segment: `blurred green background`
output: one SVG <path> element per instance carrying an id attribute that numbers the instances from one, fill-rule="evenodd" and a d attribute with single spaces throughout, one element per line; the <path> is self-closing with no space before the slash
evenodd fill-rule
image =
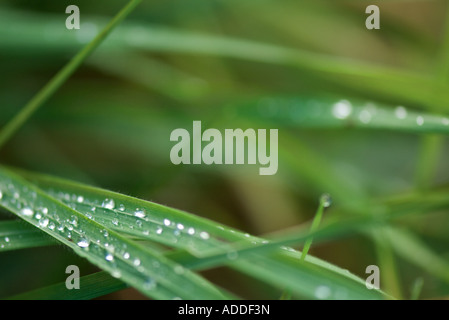
<path id="1" fill-rule="evenodd" d="M 364 211 L 371 212 L 370 202 L 385 204 L 388 198 L 404 195 L 403 204 L 418 208 L 424 193 L 445 192 L 449 178 L 447 163 L 448 145 L 439 137 L 383 131 L 340 129 L 281 128 L 279 132 L 280 149 L 279 170 L 275 176 L 258 176 L 258 166 L 174 166 L 170 160 L 170 132 L 178 127 L 191 130 L 192 120 L 203 120 L 203 127 L 242 128 L 241 119 L 230 116 L 228 111 L 247 103 L 256 105 L 271 97 L 312 97 L 325 104 L 334 99 L 365 100 L 392 106 L 403 105 L 415 110 L 434 110 L 447 114 L 446 62 L 449 44 L 446 32 L 448 1 L 379 1 L 215 0 L 143 1 L 143 3 L 33 117 L 0 152 L 1 163 L 87 183 L 188 211 L 257 235 L 278 232 L 308 221 L 313 217 L 321 194 L 328 192 L 334 197 L 334 204 L 326 213 L 326 219 L 335 220 Z M 105 1 L 3 0 L 0 5 L 0 127 L 6 124 L 78 50 L 82 48 L 123 5 L 124 1 Z M 79 264 L 84 275 L 94 269 L 63 247 L 4 253 L 0 256 L 0 298 L 66 279 L 63 271 L 68 264 Z M 382 266 L 382 288 L 407 298 L 416 279 L 424 278 L 423 298 L 443 298 L 449 295 L 449 275 L 431 270 L 394 251 L 391 260 Z M 382 246 L 366 234 L 354 234 L 343 240 L 314 245 L 310 253 L 347 269 L 364 278 L 366 265 L 382 263 Z M 396 225 L 407 230 L 440 259 L 448 261 L 449 220 L 445 206 L 400 220 Z M 229 270 L 219 269 L 206 272 L 207 277 L 247 298 L 278 298 L 281 293 Z M 316 57 L 321 67 L 268 58 L 268 50 L 257 55 L 244 49 L 248 41 L 297 50 L 300 62 L 303 52 L 308 57 Z M 367 30 L 365 9 L 368 4 L 378 4 L 381 10 L 381 30 Z M 67 30 L 65 8 L 71 4 L 78 5 L 81 11 L 81 31 Z M 112 297 L 121 298 L 139 298 L 131 289 Z M 248 127 L 263 128 L 259 121 L 247 119 L 242 123 Z M 341 61 L 355 72 L 334 71 Z M 389 74 L 382 71 L 391 71 L 397 81 L 388 82 Z M 379 74 L 372 72 L 371 66 L 381 66 Z M 266 128 L 279 128 L 274 121 Z M 239 38 L 241 42 L 219 42 Z M 11 219 L 6 211 L 0 218 Z M 199 39 L 194 45 L 188 39 Z M 426 79 L 438 79 L 429 84 Z"/>

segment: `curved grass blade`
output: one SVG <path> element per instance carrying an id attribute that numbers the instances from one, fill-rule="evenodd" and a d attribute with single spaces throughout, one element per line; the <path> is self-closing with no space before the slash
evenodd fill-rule
<path id="1" fill-rule="evenodd" d="M 298 294 L 312 298 L 316 298 L 315 291 L 324 281 L 332 293 L 328 298 L 341 298 L 337 292 L 344 291 L 349 299 L 381 299 L 381 293 L 366 289 L 364 281 L 353 276 L 347 271 L 315 258 L 307 256 L 306 263 L 300 261 L 301 254 L 293 249 L 282 249 L 276 248 L 275 252 L 266 252 L 252 253 L 250 249 L 267 241 L 199 217 L 178 210 L 104 190 L 83 185 L 48 176 L 25 173 L 21 171 L 23 175 L 57 198 L 73 207 L 90 219 L 97 221 L 112 229 L 146 239 L 169 245 L 175 248 L 185 250 L 195 257 L 202 258 L 211 249 L 221 250 L 218 259 L 220 265 L 224 264 L 276 286 L 288 287 Z M 231 250 L 223 252 L 227 244 L 236 242 L 247 244 L 249 253 L 240 260 L 237 251 Z M 188 261 L 179 260 L 184 264 L 188 265 Z M 279 272 L 278 268 L 283 269 L 285 273 Z"/>
<path id="2" fill-rule="evenodd" d="M 109 275 L 107 272 L 102 271 L 90 275 L 84 276 L 79 279 L 81 284 L 80 288 L 76 290 L 67 290 L 65 282 L 59 283 L 53 285 L 10 297 L 9 300 L 88 300 L 93 299 L 124 289 L 128 287 L 125 283 Z"/>
<path id="3" fill-rule="evenodd" d="M 49 196 L 33 185 L 1 166 L 0 171 L 0 186 L 1 194 L 0 205 L 48 234 L 97 266 L 108 272 L 113 276 L 122 280 L 150 297 L 161 299 L 170 299 L 178 297 L 185 299 L 220 299 L 225 298 L 215 287 L 199 276 L 166 258 L 157 252 L 143 247 L 111 230 L 89 219 L 85 216 Z"/>

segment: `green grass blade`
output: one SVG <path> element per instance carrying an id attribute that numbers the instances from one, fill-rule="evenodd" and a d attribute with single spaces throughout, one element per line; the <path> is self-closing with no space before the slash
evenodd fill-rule
<path id="1" fill-rule="evenodd" d="M 0 221 L 0 252 L 29 248 L 51 245 L 58 243 L 55 240 L 41 232 L 35 228 L 26 224 L 22 221 L 12 220 L 14 221 Z"/>
<path id="2" fill-rule="evenodd" d="M 109 229 L 89 219 L 83 215 L 49 196 L 33 185 L 4 168 L 0 168 L 0 189 L 2 193 L 0 205 L 51 236 L 65 245 L 73 249 L 75 253 L 87 259 L 92 263 L 151 297 L 161 299 L 166 299 L 178 297 L 185 299 L 220 299 L 225 297 L 217 289 L 199 276 L 166 258 L 157 252 L 145 248 Z"/>
<path id="3" fill-rule="evenodd" d="M 86 276 L 80 277 L 80 288 L 75 290 L 68 290 L 66 286 L 65 282 L 59 283 L 10 297 L 9 300 L 88 300 L 93 299 L 124 289 L 128 287 L 125 283 L 109 275 L 107 272 L 102 271 Z"/>
<path id="4" fill-rule="evenodd" d="M 71 59 L 69 63 L 56 74 L 23 108 L 13 119 L 6 124 L 0 132 L 0 148 L 15 134 L 32 115 L 40 107 L 56 92 L 77 69 L 92 52 L 101 44 L 117 25 L 119 25 L 135 8 L 142 0 L 131 0 L 110 22 L 98 35 L 75 56 Z"/>

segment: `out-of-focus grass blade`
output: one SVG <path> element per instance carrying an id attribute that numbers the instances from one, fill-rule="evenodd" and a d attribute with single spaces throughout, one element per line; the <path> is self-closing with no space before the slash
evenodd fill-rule
<path id="1" fill-rule="evenodd" d="M 57 242 L 50 237 L 44 234 L 35 228 L 26 224 L 22 221 L 11 220 L 13 221 L 0 221 L 0 252 L 5 251 L 10 251 L 19 249 L 36 247 L 56 244 Z"/>
<path id="2" fill-rule="evenodd" d="M 403 131 L 413 133 L 449 133 L 449 117 L 445 116 L 413 111 L 401 106 L 389 107 L 376 102 L 362 102 L 349 99 L 332 99 L 323 97 L 317 98 L 284 98 L 268 97 L 256 101 L 238 105 L 230 108 L 229 112 L 234 115 L 243 116 L 254 121 L 261 120 L 281 127 L 302 128 L 314 128 L 321 129 L 344 128 L 380 129 L 386 130 Z"/>
<path id="3" fill-rule="evenodd" d="M 184 212 L 112 192 L 83 185 L 47 176 L 21 172 L 22 174 L 58 199 L 82 213 L 88 218 L 96 221 L 118 231 L 165 244 L 178 249 L 184 249 L 194 256 L 201 258 L 208 249 L 215 249 L 226 248 L 226 244 L 237 242 L 246 243 L 251 246 L 263 244 L 265 240 L 251 236 L 219 224 Z M 318 298 L 315 291 L 323 289 L 331 291 L 323 298 L 330 299 L 344 299 L 338 292 L 344 291 L 346 296 L 351 299 L 377 299 L 381 297 L 381 293 L 372 291 L 366 289 L 363 281 L 353 276 L 348 272 L 311 256 L 306 259 L 307 263 L 301 262 L 299 252 L 279 248 L 274 252 L 262 252 L 258 254 L 249 252 L 242 259 L 238 259 L 238 252 L 230 250 L 219 255 L 219 265 L 227 265 L 275 286 L 288 287 L 298 294 L 312 298 Z M 322 283 L 326 283 L 326 288 L 317 289 Z M 182 260 L 182 264 L 189 266 L 188 260 Z M 278 267 L 286 272 L 280 273 Z"/>
<path id="4" fill-rule="evenodd" d="M 397 228 L 385 228 L 385 233 L 388 237 L 392 247 L 400 256 L 447 283 L 449 283 L 449 261 L 446 260 L 438 255 L 417 237 L 410 232 Z"/>
<path id="5" fill-rule="evenodd" d="M 0 205 L 74 250 L 79 255 L 86 258 L 92 263 L 139 290 L 150 297 L 161 299 L 170 299 L 178 297 L 185 299 L 220 299 L 224 298 L 218 289 L 199 276 L 166 258 L 157 252 L 141 246 L 130 240 L 123 237 L 116 232 L 90 219 L 48 195 L 32 184 L 21 178 L 5 168 L 0 167 Z M 104 206 L 109 207 L 112 202 L 105 202 Z"/>
<path id="6" fill-rule="evenodd" d="M 172 29 L 164 27 L 139 24 L 122 24 L 98 51 L 115 49 L 124 50 L 137 50 L 212 55 L 294 67 L 302 70 L 325 75 L 327 79 L 333 77 L 334 81 L 353 88 L 360 88 L 371 93 L 375 92 L 406 101 L 411 101 L 426 105 L 430 101 L 435 101 L 441 105 L 447 105 L 449 101 L 449 95 L 445 86 L 435 82 L 431 75 L 423 75 L 347 59 L 333 57 L 270 44 L 241 39 L 232 38 L 220 35 L 209 35 Z M 4 11 L 0 17 L 0 36 L 2 40 L 0 47 L 6 52 L 66 52 L 78 47 L 82 39 L 89 36 L 88 31 L 81 31 L 77 33 L 60 31 L 60 20 L 50 16 L 40 17 L 29 13 L 26 20 L 18 12 L 10 11 Z M 10 30 L 6 27 L 12 20 L 16 22 L 19 18 L 21 22 L 21 28 Z M 96 26 L 103 24 L 101 20 L 85 18 L 90 24 Z"/>
<path id="7" fill-rule="evenodd" d="M 125 283 L 113 277 L 106 272 L 102 271 L 90 275 L 84 276 L 79 278 L 80 284 L 80 288 L 75 290 L 68 290 L 66 286 L 65 282 L 56 284 L 21 294 L 8 298 L 11 300 L 88 300 L 93 299 L 124 289 L 128 287 Z"/>

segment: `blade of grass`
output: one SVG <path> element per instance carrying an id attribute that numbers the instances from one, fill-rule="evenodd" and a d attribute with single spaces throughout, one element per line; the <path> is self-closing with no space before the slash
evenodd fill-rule
<path id="1" fill-rule="evenodd" d="M 104 271 L 85 276 L 80 277 L 80 288 L 76 290 L 68 290 L 66 286 L 65 282 L 55 284 L 11 297 L 7 300 L 90 300 L 124 289 L 128 287 L 125 283 L 113 277 Z"/>
<path id="2" fill-rule="evenodd" d="M 33 185 L 4 168 L 0 168 L 0 189 L 2 193 L 0 205 L 51 236 L 65 245 L 73 249 L 75 253 L 87 259 L 92 263 L 134 287 L 150 297 L 161 299 L 170 299 L 176 297 L 180 297 L 184 299 L 220 299 L 225 298 L 215 287 L 194 273 L 166 258 L 157 252 L 141 246 L 130 240 L 123 237 L 114 231 L 97 223 L 49 196 Z"/>
<path id="3" fill-rule="evenodd" d="M 310 232 L 312 232 L 316 231 L 319 227 L 323 215 L 324 209 L 330 206 L 330 197 L 327 193 L 320 198 L 319 206 L 312 223 L 310 230 Z M 313 239 L 311 236 L 310 238 L 306 240 L 301 256 L 301 260 L 304 261 L 309 251 L 312 244 Z"/>
<path id="4" fill-rule="evenodd" d="M 76 55 L 35 95 L 21 110 L 17 115 L 6 124 L 0 132 L 0 148 L 14 135 L 33 114 L 40 107 L 56 92 L 77 69 L 92 52 L 101 44 L 117 25 L 118 25 L 129 15 L 142 0 L 131 0 L 109 23 L 99 34 Z"/>

